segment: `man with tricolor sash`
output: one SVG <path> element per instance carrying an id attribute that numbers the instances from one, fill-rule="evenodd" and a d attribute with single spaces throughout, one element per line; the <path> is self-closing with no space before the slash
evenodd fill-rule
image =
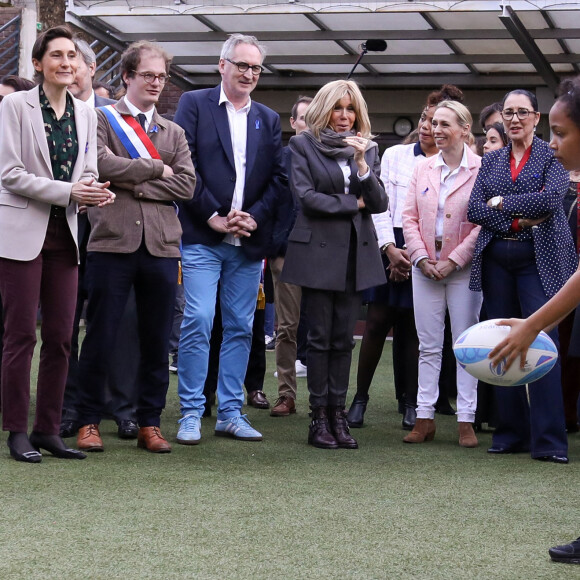
<path id="1" fill-rule="evenodd" d="M 169 380 L 168 367 L 168 341 L 172 323 L 180 253 L 181 227 L 178 219 L 176 202 L 190 200 L 195 189 L 195 173 L 183 129 L 159 116 L 155 106 L 168 79 L 171 58 L 160 46 L 142 40 L 129 46 L 122 57 L 120 69 L 126 94 L 118 103 L 97 109 L 98 121 L 98 163 L 100 175 L 105 176 L 120 201 L 116 212 L 89 213 L 91 232 L 88 245 L 86 275 L 89 298 L 87 310 L 87 331 L 79 361 L 79 382 L 82 388 L 78 407 L 80 428 L 77 440 L 78 447 L 87 451 L 104 451 L 99 426 L 103 412 L 105 383 L 119 325 L 131 287 L 135 290 L 139 323 L 140 361 L 137 382 L 137 419 L 139 426 L 138 447 L 157 453 L 171 452 L 171 447 L 160 432 L 160 416 L 164 407 Z"/>

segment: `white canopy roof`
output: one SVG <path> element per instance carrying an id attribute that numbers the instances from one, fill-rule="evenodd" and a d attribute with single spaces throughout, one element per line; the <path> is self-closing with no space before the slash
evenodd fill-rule
<path id="1" fill-rule="evenodd" d="M 173 76 L 184 89 L 215 85 L 219 80 L 217 66 L 221 45 L 230 33 L 239 32 L 255 35 L 267 48 L 266 69 L 260 80 L 260 88 L 297 89 L 317 88 L 327 81 L 347 75 L 358 58 L 361 43 L 371 39 L 384 39 L 388 45 L 386 52 L 367 52 L 356 72 L 356 80 L 368 88 L 407 88 L 432 87 L 445 81 L 467 88 L 547 87 L 554 90 L 561 76 L 580 72 L 580 3 L 567 0 L 489 1 L 393 1 L 247 0 L 69 0 L 67 20 L 120 51 L 131 41 L 146 39 L 158 41 L 174 58 Z"/>

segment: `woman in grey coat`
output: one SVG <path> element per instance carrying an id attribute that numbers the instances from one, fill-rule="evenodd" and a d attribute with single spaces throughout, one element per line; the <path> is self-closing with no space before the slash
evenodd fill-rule
<path id="1" fill-rule="evenodd" d="M 380 160 L 378 148 L 372 140 L 366 104 L 358 87 L 353 81 L 332 81 L 321 88 L 307 110 L 305 120 L 308 130 L 290 140 L 291 160 L 291 188 L 299 203 L 300 212 L 290 237 L 281 281 L 302 286 L 308 306 L 308 384 L 312 417 L 308 442 L 318 448 L 358 448 L 357 442 L 349 433 L 344 412 L 351 363 L 354 328 L 359 310 L 362 290 L 386 282 L 371 214 L 386 211 L 388 200 L 380 179 Z"/>

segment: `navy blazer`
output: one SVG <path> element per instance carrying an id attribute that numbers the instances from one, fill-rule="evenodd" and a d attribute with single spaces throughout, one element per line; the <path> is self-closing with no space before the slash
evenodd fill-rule
<path id="1" fill-rule="evenodd" d="M 271 258 L 285 256 L 288 245 L 288 239 L 295 223 L 298 211 L 298 203 L 291 190 L 288 180 L 291 168 L 291 149 L 287 146 L 282 149 L 282 156 L 283 164 L 287 178 L 284 183 L 285 187 L 280 188 L 279 196 L 275 205 L 274 216 L 272 228 L 272 237 L 267 256 Z"/>
<path id="2" fill-rule="evenodd" d="M 468 209 L 468 220 L 482 226 L 476 243 L 472 265 L 470 289 L 481 290 L 482 253 L 489 242 L 496 236 L 509 235 L 512 222 L 516 217 L 529 218 L 539 218 L 549 213 L 548 219 L 532 228 L 537 267 L 545 294 L 549 299 L 561 288 L 576 269 L 577 259 L 574 245 L 563 207 L 563 199 L 568 189 L 569 181 L 568 173 L 556 158 L 546 142 L 534 136 L 530 157 L 516 179 L 512 181 L 510 164 L 511 144 L 505 148 L 485 154 L 482 159 L 482 164 L 471 194 Z M 497 194 L 503 196 L 502 210 L 491 208 L 485 203 Z"/>
<path id="3" fill-rule="evenodd" d="M 221 216 L 226 216 L 230 211 L 236 180 L 236 176 L 229 124 L 225 105 L 219 106 L 220 89 L 219 85 L 211 89 L 203 89 L 184 93 L 180 99 L 174 121 L 182 127 L 185 131 L 197 177 L 195 192 L 191 201 L 181 203 L 179 215 L 183 230 L 182 244 L 216 245 L 222 242 L 225 234 L 214 231 L 206 222 L 216 212 Z M 242 238 L 242 248 L 248 258 L 258 260 L 264 257 L 271 241 L 273 212 L 285 178 L 282 163 L 281 131 L 279 115 L 264 105 L 252 101 L 248 115 L 245 183 L 242 210 L 253 215 L 258 227 L 249 238 Z"/>

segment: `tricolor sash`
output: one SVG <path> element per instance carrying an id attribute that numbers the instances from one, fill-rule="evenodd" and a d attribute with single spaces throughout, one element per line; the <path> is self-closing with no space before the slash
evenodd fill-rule
<path id="1" fill-rule="evenodd" d="M 149 159 L 161 159 L 161 157 L 144 130 L 136 119 L 130 115 L 124 115 L 118 112 L 114 105 L 107 105 L 98 108 L 103 111 L 115 133 L 133 160 L 134 159 L 142 158 Z"/>

